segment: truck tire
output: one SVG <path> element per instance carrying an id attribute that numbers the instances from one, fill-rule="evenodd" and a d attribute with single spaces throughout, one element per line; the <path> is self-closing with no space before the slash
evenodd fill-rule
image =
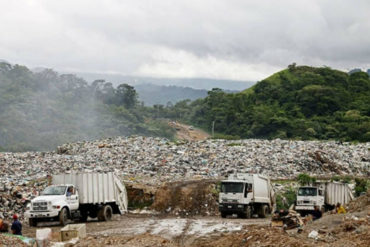
<path id="1" fill-rule="evenodd" d="M 113 212 L 111 207 L 110 205 L 106 205 L 104 206 L 99 210 L 98 215 L 98 219 L 101 221 L 107 221 L 111 220 Z"/>
<path id="2" fill-rule="evenodd" d="M 62 226 L 65 226 L 67 224 L 68 216 L 68 212 L 66 208 L 62 208 L 62 209 L 59 214 L 59 221 Z"/>
<path id="3" fill-rule="evenodd" d="M 226 218 L 227 215 L 226 212 L 221 212 L 221 216 L 222 218 Z"/>
<path id="4" fill-rule="evenodd" d="M 250 206 L 246 206 L 248 207 L 245 207 L 245 218 L 250 219 L 252 215 L 252 211 Z"/>
<path id="5" fill-rule="evenodd" d="M 266 218 L 266 217 L 268 214 L 268 206 L 266 205 L 262 205 L 260 208 L 260 215 L 259 213 L 260 218 Z"/>
<path id="6" fill-rule="evenodd" d="M 29 226 L 34 227 L 38 226 L 37 225 L 37 219 L 31 218 L 29 218 Z"/>

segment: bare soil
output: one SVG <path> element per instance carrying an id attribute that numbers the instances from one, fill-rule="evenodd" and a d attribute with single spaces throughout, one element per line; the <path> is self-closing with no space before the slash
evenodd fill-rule
<path id="1" fill-rule="evenodd" d="M 169 122 L 169 125 L 174 128 L 176 129 L 176 139 L 180 140 L 193 141 L 207 140 L 210 136 L 207 132 L 191 126 L 177 122 Z"/>

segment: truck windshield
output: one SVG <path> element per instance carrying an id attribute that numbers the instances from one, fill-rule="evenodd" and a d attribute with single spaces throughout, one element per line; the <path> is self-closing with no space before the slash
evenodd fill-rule
<path id="1" fill-rule="evenodd" d="M 227 183 L 222 183 L 221 186 L 221 192 L 226 193 L 242 193 L 243 191 L 243 183 L 233 183 L 229 182 Z"/>
<path id="2" fill-rule="evenodd" d="M 299 188 L 298 192 L 298 196 L 317 196 L 317 188 Z"/>
<path id="3" fill-rule="evenodd" d="M 52 186 L 45 188 L 45 189 L 42 193 L 42 195 L 62 195 L 64 194 L 66 190 L 66 186 Z"/>

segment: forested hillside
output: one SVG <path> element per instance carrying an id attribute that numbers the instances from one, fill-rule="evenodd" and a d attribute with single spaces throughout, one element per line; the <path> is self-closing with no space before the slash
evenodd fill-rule
<path id="1" fill-rule="evenodd" d="M 67 74 L 60 75 L 52 70 L 48 69 L 35 73 L 31 72 L 27 67 L 18 65 L 11 65 L 3 61 L 0 65 L 0 151 L 50 150 L 61 144 L 73 141 L 86 140 L 121 135 L 130 135 L 135 134 L 172 137 L 173 131 L 166 124 L 152 119 L 153 110 L 138 105 L 137 94 L 134 88 L 126 84 L 122 84 L 115 88 L 111 83 L 100 80 L 95 81 L 91 84 L 73 75 Z"/>
<path id="2" fill-rule="evenodd" d="M 32 73 L 27 67 L 1 62 L 0 67 L 0 151 L 50 150 L 61 144 L 74 141 L 95 139 L 103 137 L 138 134 L 173 138 L 174 130 L 169 128 L 164 118 L 183 121 L 201 127 L 210 132 L 213 122 L 216 136 L 228 138 L 279 138 L 308 140 L 309 139 L 331 139 L 347 141 L 370 141 L 370 76 L 364 72 L 347 73 L 325 67 L 318 68 L 290 65 L 287 69 L 275 74 L 240 93 L 228 93 L 216 88 L 208 92 L 208 96 L 194 101 L 183 100 L 174 104 L 162 105 L 158 104 L 151 107 L 146 107 L 139 103 L 137 91 L 129 84 L 121 84 L 115 88 L 109 81 L 97 80 L 90 84 L 72 74 L 59 74 L 52 70 L 48 69 Z"/>
<path id="3" fill-rule="evenodd" d="M 163 109 L 163 114 L 173 118 L 181 119 L 210 131 L 213 121 L 215 132 L 233 138 L 265 138 L 319 139 L 332 139 L 348 141 L 370 141 L 370 82 L 369 75 L 363 71 L 350 74 L 325 67 L 317 68 L 292 64 L 287 69 L 273 75 L 266 79 L 259 82 L 254 86 L 240 93 L 228 94 L 218 89 L 214 89 L 208 93 L 208 97 L 191 102 L 187 101 L 182 101 L 171 107 Z"/>

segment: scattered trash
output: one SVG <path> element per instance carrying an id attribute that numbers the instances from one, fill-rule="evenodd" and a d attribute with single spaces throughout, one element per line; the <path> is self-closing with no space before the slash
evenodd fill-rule
<path id="1" fill-rule="evenodd" d="M 289 230 L 294 228 L 298 228 L 302 227 L 305 223 L 305 222 L 296 211 L 292 210 L 286 211 L 288 210 L 281 210 L 280 212 L 276 212 L 272 217 L 271 226 L 282 227 L 285 229 L 283 230 Z"/>
<path id="2" fill-rule="evenodd" d="M 308 236 L 310 238 L 317 239 L 317 238 L 319 234 L 317 231 L 314 230 L 310 232 Z"/>
<path id="3" fill-rule="evenodd" d="M 5 233 L 4 234 L 0 234 L 0 246 L 34 246 L 35 242 L 35 239 L 26 237 L 20 235 L 16 235 Z"/>

